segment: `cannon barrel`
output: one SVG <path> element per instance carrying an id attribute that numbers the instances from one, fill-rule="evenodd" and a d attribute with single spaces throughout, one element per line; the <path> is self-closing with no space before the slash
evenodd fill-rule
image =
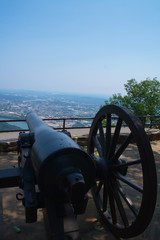
<path id="1" fill-rule="evenodd" d="M 30 130 L 34 135 L 34 142 L 32 146 L 31 153 L 31 157 L 34 170 L 35 170 L 37 182 L 41 192 L 43 192 L 47 197 L 56 199 L 57 198 L 65 199 L 64 198 L 65 193 L 69 194 L 72 201 L 83 198 L 90 188 L 94 181 L 95 175 L 95 167 L 93 161 L 89 155 L 83 150 L 65 133 L 56 131 L 45 123 L 34 113 L 29 113 L 26 118 Z"/>

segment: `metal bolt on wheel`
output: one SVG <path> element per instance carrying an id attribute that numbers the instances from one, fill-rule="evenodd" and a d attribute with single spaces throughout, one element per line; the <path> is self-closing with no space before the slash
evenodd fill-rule
<path id="1" fill-rule="evenodd" d="M 98 211 L 100 215 L 102 222 L 107 229 L 109 228 L 116 236 L 126 238 L 134 237 L 143 232 L 151 220 L 155 208 L 157 189 L 156 168 L 153 153 L 148 138 L 139 120 L 135 117 L 133 113 L 126 108 L 114 105 L 109 105 L 100 109 L 93 121 L 89 135 L 88 152 L 92 157 L 96 165 L 96 178 L 92 190 L 93 197 Z M 135 154 L 131 154 L 133 150 Z"/>

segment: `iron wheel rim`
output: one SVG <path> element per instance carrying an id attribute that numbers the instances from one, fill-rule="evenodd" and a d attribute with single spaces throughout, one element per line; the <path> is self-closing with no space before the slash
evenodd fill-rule
<path id="1" fill-rule="evenodd" d="M 154 158 L 152 150 L 146 134 L 141 124 L 134 114 L 127 109 L 127 108 L 114 105 L 109 105 L 102 108 L 96 115 L 93 121 L 89 135 L 88 152 L 96 163 L 106 162 L 106 169 L 102 170 L 102 166 L 99 173 L 92 188 L 92 192 L 95 203 L 103 224 L 106 227 L 117 236 L 127 238 L 136 236 L 143 232 L 148 225 L 152 217 L 156 202 L 157 185 L 156 174 L 156 170 Z M 126 163 L 128 173 L 129 167 L 134 166 L 141 165 L 141 178 L 143 182 L 141 187 L 121 173 L 120 168 L 115 168 L 117 162 L 124 153 L 130 144 L 131 138 L 134 139 L 140 159 L 129 162 Z M 131 186 L 129 185 L 130 188 L 138 192 L 141 196 L 141 202 L 137 212 L 137 211 L 132 201 L 124 190 L 122 184 L 124 181 L 128 188 L 129 181 L 131 181 Z M 124 121 L 130 131 L 130 133 L 125 139 L 120 146 L 116 149 L 118 145 L 118 139 L 120 136 L 120 131 Z M 132 205 L 134 206 L 127 206 L 134 216 L 133 220 L 128 219 L 122 201 Z M 111 135 L 111 117 L 116 115 L 118 118 L 114 133 Z M 106 127 L 105 126 L 106 132 L 104 132 L 103 122 L 105 118 L 107 120 Z M 119 215 L 121 219 L 119 224 L 119 222 L 116 211 L 119 211 Z M 98 159 L 94 153 L 95 149 L 98 151 Z M 107 206 L 109 201 L 109 205 L 110 209 L 110 214 Z M 103 171 L 103 176 L 101 179 L 100 174 Z M 102 197 L 100 191 L 102 191 Z"/>

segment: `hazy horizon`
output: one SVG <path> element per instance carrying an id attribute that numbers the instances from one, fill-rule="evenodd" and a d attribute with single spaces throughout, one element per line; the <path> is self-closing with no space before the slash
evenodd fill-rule
<path id="1" fill-rule="evenodd" d="M 35 90 L 29 89 L 31 90 L 27 89 L 16 89 L 4 88 L 0 88 L 0 92 L 12 92 L 16 93 L 21 92 L 19 93 L 25 92 L 29 92 L 35 94 L 33 93 L 45 94 L 66 95 L 78 96 L 93 97 L 104 98 L 104 99 L 109 97 L 112 95 L 102 94 L 91 93 L 71 92 L 64 92 L 60 91 L 44 90 Z"/>

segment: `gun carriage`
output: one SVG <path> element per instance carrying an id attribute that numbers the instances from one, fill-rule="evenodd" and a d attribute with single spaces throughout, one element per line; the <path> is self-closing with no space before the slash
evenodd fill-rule
<path id="1" fill-rule="evenodd" d="M 109 230 L 117 237 L 129 238 L 134 237 L 140 234 L 146 229 L 152 218 L 155 207 L 157 190 L 156 169 L 153 153 L 148 139 L 144 130 L 138 119 L 127 108 L 111 105 L 101 108 L 93 120 L 89 135 L 88 146 L 88 153 L 81 149 L 66 133 L 56 131 L 43 122 L 35 113 L 29 113 L 26 118 L 29 128 L 29 133 L 20 133 L 18 143 L 18 168 L 0 170 L 0 188 L 19 186 L 24 191 L 23 196 L 18 192 L 17 199 L 22 200 L 25 208 L 25 214 L 26 222 L 30 223 L 37 220 L 37 209 L 42 207 L 46 228 L 47 238 L 56 240 L 67 239 L 80 239 L 75 216 L 84 213 L 87 205 L 87 192 L 91 189 L 94 201 L 104 227 Z M 137 151 L 137 157 L 132 159 L 124 153 L 130 151 L 132 142 Z M 121 134 L 123 130 L 127 130 L 125 134 Z"/>

